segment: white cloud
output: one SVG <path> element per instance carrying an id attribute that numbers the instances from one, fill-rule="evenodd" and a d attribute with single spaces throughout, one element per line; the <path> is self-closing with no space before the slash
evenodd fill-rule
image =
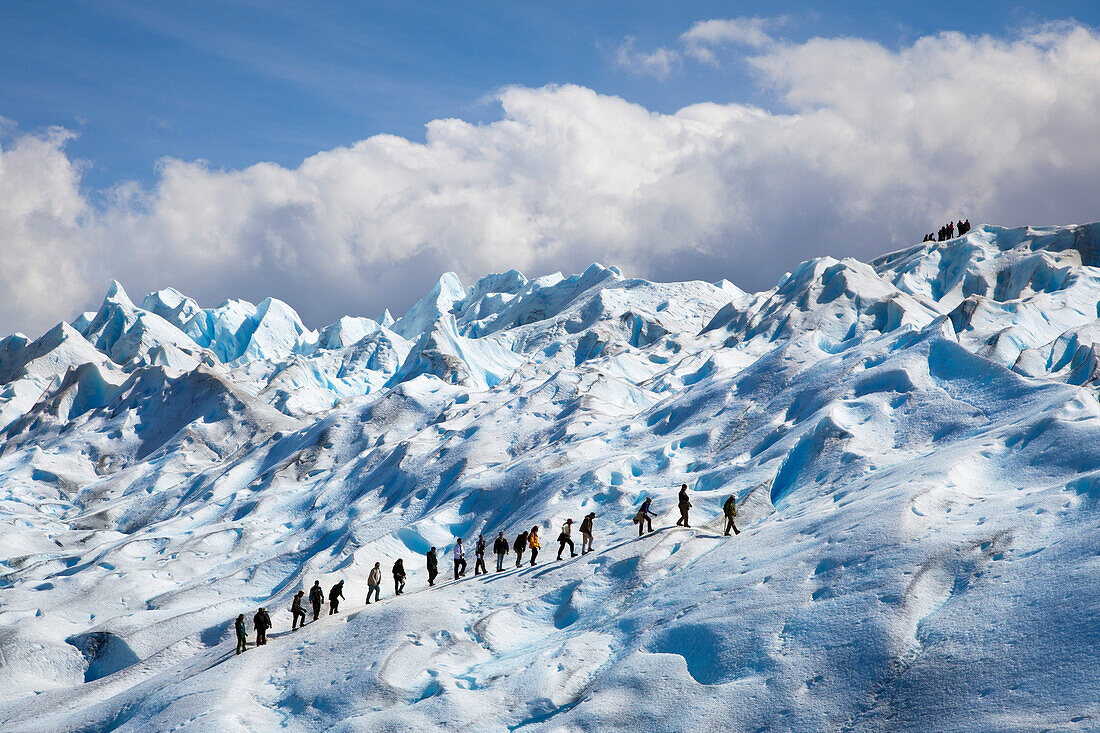
<path id="1" fill-rule="evenodd" d="M 727 45 L 739 45 L 754 49 L 762 49 L 774 41 L 765 29 L 780 22 L 776 19 L 753 17 L 751 18 L 715 19 L 698 22 L 680 36 L 680 41 L 684 44 L 686 53 L 700 62 L 717 66 L 717 59 L 713 47 Z"/>
<path id="2" fill-rule="evenodd" d="M 628 36 L 616 50 L 615 59 L 616 65 L 633 73 L 641 75 L 649 75 L 662 80 L 666 78 L 679 66 L 681 59 L 677 52 L 661 47 L 650 53 L 636 50 L 636 39 Z"/>
<path id="3" fill-rule="evenodd" d="M 91 252 L 83 238 L 82 223 L 88 207 L 78 188 L 82 167 L 68 158 L 63 149 L 72 134 L 58 127 L 41 134 L 20 135 L 8 148 L 0 147 L 0 325 L 5 326 L 4 335 L 17 328 L 40 329 L 50 319 L 57 320 L 65 310 L 91 296 L 91 282 L 103 279 L 103 272 L 97 269 L 97 253 Z M 0 117 L 0 133 L 14 129 L 14 125 Z"/>
<path id="4" fill-rule="evenodd" d="M 951 216 L 1009 224 L 1067 223 L 1098 219 L 1095 194 L 1100 188 L 1100 36 L 1081 26 L 1062 26 L 1008 40 L 941 33 L 895 51 L 860 39 L 816 39 L 800 44 L 770 44 L 748 60 L 760 79 L 790 111 L 782 113 L 741 105 L 699 104 L 665 115 L 576 85 L 501 90 L 502 119 L 481 126 L 454 119 L 432 121 L 424 144 L 384 135 L 314 155 L 293 170 L 269 163 L 223 172 L 199 163 L 164 160 L 153 189 L 123 188 L 104 206 L 90 206 L 79 189 L 80 166 L 65 155 L 66 132 L 20 137 L 0 152 L 0 329 L 37 331 L 74 314 L 115 276 L 134 292 L 171 284 L 211 305 L 229 295 L 257 299 L 271 293 L 292 303 L 315 326 L 339 315 L 405 308 L 446 269 L 468 278 L 513 266 L 533 274 L 579 270 L 594 259 L 622 266 L 627 272 L 658 279 L 726 277 L 747 288 L 762 288 L 802 258 L 819 254 L 866 256 L 909 244 Z"/>

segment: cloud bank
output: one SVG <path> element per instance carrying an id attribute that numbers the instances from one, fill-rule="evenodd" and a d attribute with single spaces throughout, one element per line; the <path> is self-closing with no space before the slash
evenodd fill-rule
<path id="1" fill-rule="evenodd" d="M 0 330 L 36 333 L 94 302 L 112 276 L 138 292 L 171 284 L 211 305 L 230 295 L 254 299 L 273 294 L 293 304 L 313 326 L 347 313 L 366 314 L 407 306 L 446 269 L 468 278 L 513 266 L 531 274 L 579 270 L 595 259 L 651 279 L 728 278 L 746 288 L 766 288 L 796 261 L 819 254 L 866 256 L 918 241 L 923 233 L 954 216 L 1007 224 L 1071 223 L 1099 218 L 1096 193 L 1100 188 L 1100 36 L 1090 28 L 1065 24 L 1039 28 L 1009 39 L 943 33 L 895 50 L 862 39 L 814 39 L 798 44 L 731 36 L 733 26 L 710 26 L 723 40 L 757 47 L 745 59 L 776 109 L 703 103 L 667 115 L 575 85 L 501 89 L 502 119 L 481 126 L 450 118 L 429 122 L 424 144 L 384 134 L 309 157 L 295 170 L 264 162 L 242 170 L 216 170 L 201 162 L 162 160 L 156 185 L 90 193 L 80 188 L 82 164 L 67 156 L 65 130 L 9 136 L 0 152 Z"/>

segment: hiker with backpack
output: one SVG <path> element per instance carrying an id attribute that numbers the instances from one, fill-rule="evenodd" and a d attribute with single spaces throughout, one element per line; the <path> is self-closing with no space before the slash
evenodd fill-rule
<path id="1" fill-rule="evenodd" d="M 329 616 L 338 613 L 339 601 L 345 598 L 342 593 L 344 582 L 345 581 L 341 580 L 331 588 L 328 596 L 329 598 Z"/>
<path id="2" fill-rule="evenodd" d="M 571 539 L 571 532 L 573 520 L 569 517 L 563 525 L 560 533 L 558 537 L 559 547 L 556 560 L 560 560 L 566 545 L 568 544 L 570 551 L 570 557 L 575 557 L 576 555 L 574 543 Z"/>
<path id="3" fill-rule="evenodd" d="M 299 626 L 304 626 L 306 614 L 302 607 L 302 599 L 305 594 L 305 590 L 299 590 L 293 598 L 291 609 L 292 617 L 292 632 Z"/>
<path id="4" fill-rule="evenodd" d="M 528 545 L 531 551 L 531 558 L 530 565 L 535 567 L 538 552 L 540 548 L 540 545 L 538 537 L 538 526 L 533 526 L 528 536 Z"/>
<path id="5" fill-rule="evenodd" d="M 310 589 L 309 598 L 313 613 L 313 621 L 317 621 L 324 601 L 324 592 L 320 585 L 319 580 L 315 580 L 314 586 Z"/>
<path id="6" fill-rule="evenodd" d="M 580 528 L 582 540 L 582 555 L 592 550 L 593 534 L 593 524 L 595 516 L 595 512 L 591 512 L 585 516 L 581 523 Z"/>
<path id="7" fill-rule="evenodd" d="M 395 562 L 392 569 L 392 574 L 394 579 L 395 591 L 395 595 L 402 595 L 405 583 L 406 574 L 403 565 L 403 559 L 399 558 Z"/>
<path id="8" fill-rule="evenodd" d="M 266 645 L 266 631 L 273 626 L 266 608 L 261 606 L 254 616 L 254 625 L 257 635 L 256 646 Z"/>
<path id="9" fill-rule="evenodd" d="M 682 484 L 678 497 L 678 506 L 680 513 L 680 519 L 676 522 L 677 526 L 682 526 L 686 528 L 690 528 L 689 519 L 689 511 L 692 506 L 688 496 L 688 489 L 687 484 Z"/>
<path id="10" fill-rule="evenodd" d="M 651 532 L 653 531 L 650 509 L 652 499 L 647 497 L 643 502 L 639 510 L 633 518 L 633 522 L 639 526 L 639 537 L 644 534 L 646 526 L 648 525 L 648 531 Z"/>
<path id="11" fill-rule="evenodd" d="M 485 566 L 484 557 L 486 547 L 483 535 L 479 534 L 475 550 L 475 576 L 479 575 L 483 573 L 487 574 L 487 570 Z"/>
<path id="12" fill-rule="evenodd" d="M 736 506 L 735 495 L 731 494 L 724 503 L 723 507 L 723 511 L 726 521 L 724 535 L 729 536 L 731 528 L 735 534 L 740 534 L 733 521 L 737 515 Z"/>
<path id="13" fill-rule="evenodd" d="M 517 537 L 513 545 L 513 549 L 516 553 L 517 556 L 515 568 L 521 567 L 523 556 L 528 544 L 528 534 L 526 531 L 522 531 Z"/>

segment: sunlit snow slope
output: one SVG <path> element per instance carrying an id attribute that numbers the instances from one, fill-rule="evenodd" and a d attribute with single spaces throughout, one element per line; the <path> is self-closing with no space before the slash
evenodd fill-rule
<path id="1" fill-rule="evenodd" d="M 4 731 L 296 730 L 1059 730 L 1100 730 L 1100 224 L 1042 229 L 980 228 L 946 243 L 928 243 L 866 262 L 825 258 L 804 262 L 768 292 L 746 294 L 728 282 L 652 283 L 594 264 L 578 276 L 493 274 L 466 288 L 450 272 L 401 319 L 348 317 L 314 332 L 283 301 L 230 301 L 210 309 L 169 288 L 135 302 L 114 282 L 100 308 L 33 340 L 17 333 L 0 341 L 0 725 Z M 515 535 L 538 524 L 544 545 L 537 565 L 481 578 L 449 579 L 452 537 Z M 290 633 L 290 598 L 314 582 L 347 581 L 342 612 Z M 555 537 L 563 520 L 596 512 L 596 553 L 555 562 Z M 269 607 L 276 624 L 269 645 L 234 656 L 232 619 Z M 639 539 L 630 519 L 645 496 L 655 496 L 657 532 Z M 693 529 L 675 528 L 675 493 L 683 481 L 693 492 Z M 738 497 L 740 536 L 722 537 L 719 506 L 730 493 Z M 364 607 L 367 574 L 376 561 L 384 568 L 383 603 Z M 427 589 L 423 553 L 438 546 L 445 582 Z M 399 556 L 411 572 L 405 596 L 394 598 L 388 569 Z"/>

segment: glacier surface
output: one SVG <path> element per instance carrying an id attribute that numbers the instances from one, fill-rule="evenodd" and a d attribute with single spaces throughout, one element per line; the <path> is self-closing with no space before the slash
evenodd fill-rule
<path id="1" fill-rule="evenodd" d="M 114 282 L 100 307 L 33 339 L 17 333 L 0 341 L 0 578 L 0 727 L 8 731 L 311 730 L 1087 730 L 1100 729 L 1100 351 L 1100 224 L 1039 228 L 981 227 L 948 242 L 927 243 L 865 262 L 824 258 L 803 262 L 767 292 L 745 293 L 729 282 L 650 283 L 597 264 L 575 275 L 491 274 L 466 287 L 450 272 L 402 317 L 349 317 L 314 331 L 282 300 L 230 301 L 209 309 L 169 287 L 135 302 Z M 452 582 L 448 560 L 456 535 L 471 549 L 478 534 L 514 536 L 538 525 L 543 545 L 538 564 Z M 314 582 L 346 581 L 342 611 L 290 632 L 290 597 Z M 595 553 L 555 561 L 558 528 L 595 511 Z M 235 656 L 232 620 L 268 607 L 275 621 L 269 644 Z M 654 498 L 657 531 L 639 538 L 630 519 L 646 496 Z M 382 604 L 363 606 L 367 575 L 376 561 L 386 570 Z M 730 493 L 738 498 L 740 535 L 724 538 L 719 508 Z M 676 528 L 676 489 L 690 485 L 693 527 Z M 399 556 L 410 573 L 405 596 L 394 597 L 387 570 Z M 443 581 L 428 589 L 422 555 L 439 547 Z"/>

